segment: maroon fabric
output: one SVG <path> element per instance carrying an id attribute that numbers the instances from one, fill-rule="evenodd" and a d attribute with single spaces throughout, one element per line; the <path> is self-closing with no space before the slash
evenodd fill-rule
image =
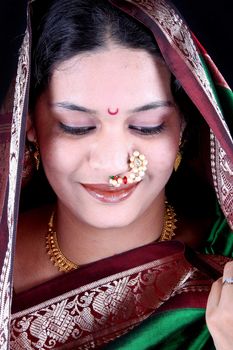
<path id="1" fill-rule="evenodd" d="M 5 114 L 0 114 L 0 222 L 3 215 L 3 209 L 7 195 L 7 191 L 6 193 L 8 181 L 9 167 L 9 157 L 10 139 L 10 135 L 12 116 L 9 112 Z M 4 257 L 5 256 L 5 252 L 4 251 L 3 256 Z"/>
<path id="2" fill-rule="evenodd" d="M 4 114 L 0 113 L 0 136 L 1 134 L 0 140 L 0 144 L 5 144 L 5 143 L 10 141 L 10 134 L 12 118 L 12 114 L 10 113 L 6 113 Z"/>
<path id="3" fill-rule="evenodd" d="M 221 264 L 216 263 L 217 269 L 209 269 L 209 265 L 198 262 L 199 266 L 204 266 L 204 271 L 193 267 L 190 258 L 194 261 L 200 260 L 198 256 L 189 252 L 181 242 L 176 241 L 153 243 L 113 257 L 84 266 L 77 270 L 67 274 L 27 291 L 14 296 L 13 301 L 13 312 L 22 310 L 22 312 L 12 314 L 11 329 L 12 348 L 17 349 L 17 342 L 21 342 L 25 348 L 29 344 L 37 344 L 43 340 L 47 345 L 53 343 L 53 348 L 63 348 L 63 346 L 68 349 L 97 347 L 124 334 L 153 314 L 167 310 L 187 307 L 204 308 L 206 304 L 207 296 L 213 281 L 211 274 L 207 274 L 208 270 L 218 274 L 221 269 Z M 59 293 L 58 297 L 54 298 Z"/>
<path id="4" fill-rule="evenodd" d="M 184 292 L 181 294 L 175 296 L 166 301 L 166 303 L 162 304 L 156 311 L 156 313 L 158 313 L 166 311 L 175 310 L 185 308 L 201 308 L 205 309 L 206 307 L 209 293 L 209 289 L 208 291 L 194 291 Z"/>
<path id="5" fill-rule="evenodd" d="M 172 245 L 166 242 L 143 246 L 124 253 L 79 267 L 79 269 L 75 270 L 57 277 L 47 282 L 23 292 L 14 295 L 12 307 L 13 313 L 34 305 L 67 292 L 71 290 L 82 286 L 106 277 L 132 268 L 167 256 L 169 251 L 169 255 L 184 254 L 184 247 L 182 243 L 174 241 Z"/>
<path id="6" fill-rule="evenodd" d="M 115 274 L 146 264 L 153 261 L 158 260 L 158 269 L 160 260 L 164 263 L 164 259 L 172 257 L 174 260 L 174 274 L 177 274 L 177 281 L 179 278 L 179 271 L 176 271 L 176 264 L 177 257 L 182 258 L 183 266 L 197 266 L 204 274 L 210 276 L 206 279 L 204 276 L 205 284 L 207 279 L 209 287 L 214 279 L 220 277 L 222 270 L 221 264 L 217 261 L 211 264 L 211 261 L 205 262 L 205 258 L 198 256 L 189 249 L 186 248 L 182 242 L 175 241 L 153 243 L 121 254 L 82 266 L 78 269 L 55 278 L 21 293 L 14 294 L 12 308 L 13 313 L 17 312 L 58 296 L 72 290 Z M 205 296 L 201 304 L 205 306 Z M 168 290 L 170 281 L 168 279 L 167 286 Z M 187 300 L 184 298 L 183 307 Z M 225 261 L 224 257 L 222 266 Z"/>
<path id="7" fill-rule="evenodd" d="M 2 219 L 0 222 L 0 266 L 3 266 L 3 263 L 5 258 L 5 254 L 7 247 L 8 242 L 9 234 L 7 227 L 8 227 L 7 222 L 7 214 L 6 216 L 7 210 L 6 202 L 5 200 L 5 205 L 3 206 L 2 215 Z"/>

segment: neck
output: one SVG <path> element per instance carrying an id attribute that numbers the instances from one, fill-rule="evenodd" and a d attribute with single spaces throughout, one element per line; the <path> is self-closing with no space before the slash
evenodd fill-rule
<path id="1" fill-rule="evenodd" d="M 57 233 L 58 243 L 63 254 L 70 260 L 80 265 L 85 264 L 102 259 L 106 257 L 121 253 L 129 250 L 152 242 L 153 241 L 158 240 L 161 234 L 164 222 L 165 203 L 164 194 L 161 194 L 141 216 L 137 220 L 126 226 L 117 228 L 100 228 L 94 227 L 83 221 L 78 218 L 66 207 L 60 202 L 58 202 L 54 227 Z"/>

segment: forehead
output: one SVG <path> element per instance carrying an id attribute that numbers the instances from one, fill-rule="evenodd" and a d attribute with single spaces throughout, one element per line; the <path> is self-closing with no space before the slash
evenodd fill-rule
<path id="1" fill-rule="evenodd" d="M 110 47 L 109 49 L 86 54 L 80 54 L 58 65 L 54 71 L 51 79 L 50 86 L 56 99 L 64 98 L 77 99 L 84 104 L 90 104 L 90 99 L 92 103 L 98 103 L 98 100 L 107 101 L 111 106 L 111 103 L 117 104 L 126 102 L 128 104 L 130 100 L 141 99 L 151 100 L 155 98 L 160 99 L 164 99 L 171 95 L 170 86 L 170 73 L 164 62 L 159 58 L 155 57 L 143 50 L 138 50 L 119 47 Z"/>

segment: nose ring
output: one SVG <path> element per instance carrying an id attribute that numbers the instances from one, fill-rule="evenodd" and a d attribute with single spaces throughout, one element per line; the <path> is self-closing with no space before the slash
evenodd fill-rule
<path id="1" fill-rule="evenodd" d="M 139 182 L 144 178 L 146 170 L 147 170 L 148 161 L 146 159 L 145 155 L 141 154 L 138 150 L 134 150 L 132 155 L 130 155 L 128 161 L 129 167 L 129 171 L 125 174 L 109 176 L 109 184 L 115 187 L 119 187 L 124 184 L 130 184 L 135 182 Z"/>

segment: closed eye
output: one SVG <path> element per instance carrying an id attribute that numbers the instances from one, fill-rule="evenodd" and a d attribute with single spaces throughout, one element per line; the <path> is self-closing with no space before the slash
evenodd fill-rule
<path id="1" fill-rule="evenodd" d="M 96 128 L 95 126 L 90 126 L 76 127 L 72 127 L 64 124 L 60 122 L 59 125 L 60 127 L 65 133 L 73 135 L 84 135 L 88 133 Z"/>
<path id="2" fill-rule="evenodd" d="M 129 129 L 133 130 L 138 133 L 144 135 L 153 135 L 161 133 L 165 128 L 165 123 L 163 123 L 157 126 L 151 127 L 145 127 L 139 126 L 129 125 Z"/>

